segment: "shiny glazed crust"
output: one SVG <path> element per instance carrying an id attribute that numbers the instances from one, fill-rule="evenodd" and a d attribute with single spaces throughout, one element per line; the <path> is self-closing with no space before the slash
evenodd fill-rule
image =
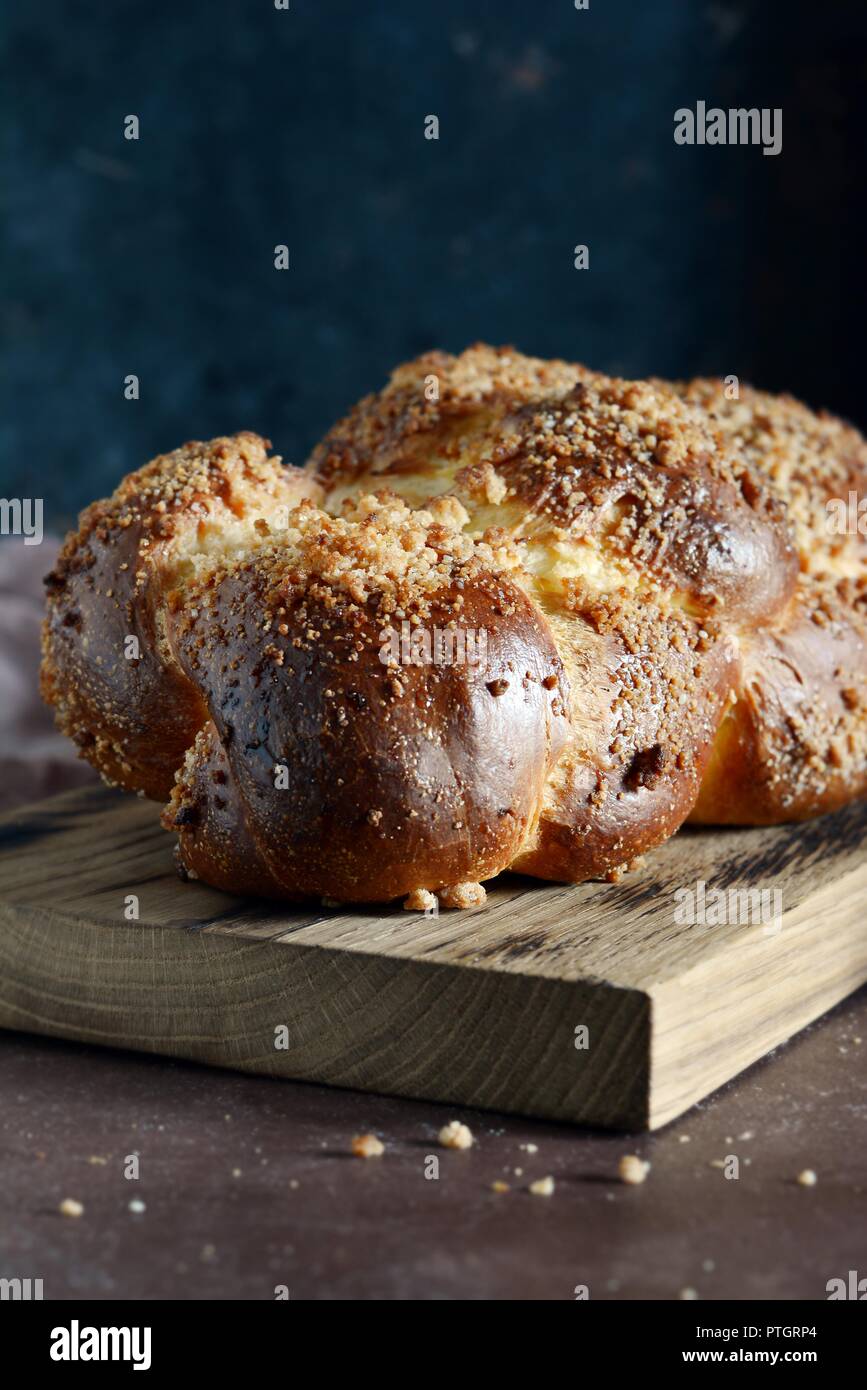
<path id="1" fill-rule="evenodd" d="M 456 357 L 434 352 L 398 369 L 383 392 L 366 398 L 323 439 L 305 470 L 284 470 L 255 435 L 184 446 L 127 478 L 112 499 L 89 508 L 50 578 L 42 688 L 63 726 L 107 779 L 164 800 L 184 870 L 228 891 L 295 900 L 380 901 L 438 891 L 447 903 L 477 903 L 475 884 L 508 868 L 556 881 L 615 875 L 687 819 L 754 824 L 820 813 L 865 789 L 864 540 L 829 536 L 824 501 L 864 484 L 865 446 L 857 432 L 788 400 L 743 389 L 732 403 L 719 383 L 621 382 L 576 366 L 478 346 Z M 131 636 L 137 639 L 137 659 L 123 655 Z"/>
<path id="2" fill-rule="evenodd" d="M 775 620 L 744 634 L 737 702 L 727 711 L 691 819 L 708 823 L 767 824 L 808 818 L 832 810 L 867 791 L 867 537 L 855 526 L 841 533 L 829 526 L 828 502 L 867 497 L 867 446 L 856 430 L 824 412 L 816 414 L 792 398 L 741 387 L 737 398 L 730 399 L 720 381 L 697 380 L 680 389 L 686 399 L 705 411 L 723 440 L 766 476 L 785 502 L 799 560 L 799 579 L 791 600 Z"/>
<path id="3" fill-rule="evenodd" d="M 166 635 L 165 617 L 177 587 L 182 589 L 215 544 L 228 540 L 242 545 L 257 516 L 295 505 L 304 494 L 317 492 L 312 480 L 282 468 L 278 459 L 268 459 L 268 443 L 252 433 L 186 445 L 127 476 L 110 499 L 92 504 L 81 516 L 79 530 L 69 536 L 54 570 L 47 576 L 47 615 L 43 631 L 42 696 L 55 707 L 58 724 L 109 782 L 163 801 L 170 795 L 176 770 L 207 715 L 202 696 L 181 671 Z"/>

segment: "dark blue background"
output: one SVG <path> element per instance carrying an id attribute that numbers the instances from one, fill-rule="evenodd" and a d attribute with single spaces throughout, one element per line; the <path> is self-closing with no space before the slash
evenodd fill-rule
<path id="1" fill-rule="evenodd" d="M 8 250 L 2 297 L 6 401 L 2 421 L 3 494 L 46 496 L 48 524 L 56 524 L 151 455 L 189 439 L 249 427 L 269 435 L 285 458 L 298 463 L 329 424 L 397 362 L 433 345 L 455 350 L 479 338 L 627 374 L 717 372 L 796 392 L 867 424 L 862 382 L 865 199 L 862 135 L 867 68 L 867 4 L 602 0 L 577 13 L 571 0 L 292 0 L 288 14 L 266 0 L 78 0 L 6 0 L 3 86 L 8 116 L 2 171 Z M 710 104 L 783 107 L 783 154 L 769 159 L 757 148 L 677 147 L 672 112 L 701 98 Z M 590 245 L 590 272 L 573 270 L 572 247 Z M 126 373 L 142 379 L 138 403 L 122 398 Z M 138 144 L 122 138 L 128 112 L 142 120 Z M 439 142 L 422 138 L 427 113 L 441 118 Z M 273 247 L 290 247 L 291 269 L 273 269 Z"/>

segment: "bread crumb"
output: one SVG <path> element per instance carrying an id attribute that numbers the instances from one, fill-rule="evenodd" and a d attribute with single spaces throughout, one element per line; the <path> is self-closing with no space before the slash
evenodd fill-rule
<path id="1" fill-rule="evenodd" d="M 555 1186 L 554 1180 L 550 1175 L 532 1182 L 529 1186 L 529 1192 L 534 1195 L 548 1197 L 554 1194 Z"/>
<path id="2" fill-rule="evenodd" d="M 630 1185 L 639 1185 L 645 1181 L 650 1169 L 650 1163 L 633 1154 L 621 1156 L 618 1166 L 618 1174 L 621 1181 Z"/>
<path id="3" fill-rule="evenodd" d="M 97 1155 L 92 1155 L 88 1157 L 87 1163 L 91 1165 L 105 1166 L 108 1162 L 107 1158 Z"/>
<path id="4" fill-rule="evenodd" d="M 510 1191 L 510 1187 L 508 1183 L 502 1180 L 495 1180 L 491 1185 L 491 1190 L 496 1193 L 504 1193 Z"/>
<path id="5" fill-rule="evenodd" d="M 236 1179 L 242 1177 L 242 1170 L 238 1167 L 232 1168 L 232 1177 Z"/>
<path id="6" fill-rule="evenodd" d="M 798 1184 L 802 1186 L 809 1187 L 815 1186 L 818 1180 L 816 1172 L 811 1169 L 804 1169 L 798 1174 L 797 1179 Z"/>
<path id="7" fill-rule="evenodd" d="M 691 1142 L 690 1136 L 686 1135 L 679 1136 L 679 1143 L 687 1143 Z"/>
<path id="8" fill-rule="evenodd" d="M 433 909 L 437 904 L 436 894 L 426 889 L 420 888 L 412 891 L 404 901 L 402 905 L 404 910 L 409 911 L 423 912 Z"/>
<path id="9" fill-rule="evenodd" d="M 521 1149 L 529 1154 L 534 1154 L 538 1152 L 538 1145 L 529 1142 L 520 1144 Z"/>
<path id="10" fill-rule="evenodd" d="M 470 908 L 482 906 L 486 900 L 486 889 L 478 882 L 466 881 L 445 887 L 440 892 L 439 897 L 441 906 L 448 909 L 464 910 Z"/>
<path id="11" fill-rule="evenodd" d="M 300 1186 L 299 1180 L 295 1179 L 291 1179 L 289 1183 L 289 1187 L 293 1190 L 297 1190 Z"/>
<path id="12" fill-rule="evenodd" d="M 695 1289 L 690 1287 L 686 1287 L 681 1290 L 678 1296 L 679 1299 L 685 1301 L 695 1301 L 699 1299 L 699 1295 Z"/>
<path id="13" fill-rule="evenodd" d="M 143 1214 L 146 1210 L 146 1205 L 144 1201 L 138 1198 L 132 1198 L 128 1204 L 129 1211 L 135 1214 Z"/>
<path id="14" fill-rule="evenodd" d="M 630 872 L 637 871 L 646 866 L 647 861 L 645 856 L 640 855 L 619 865 L 611 867 L 604 877 L 606 882 L 614 884 L 620 883 L 626 874 Z"/>
<path id="15" fill-rule="evenodd" d="M 474 1137 L 467 1126 L 457 1121 L 451 1121 L 439 1131 L 439 1141 L 442 1146 L 452 1149 L 463 1150 L 470 1148 L 474 1142 Z"/>
<path id="16" fill-rule="evenodd" d="M 351 1150 L 354 1156 L 367 1159 L 382 1156 L 385 1150 L 384 1144 L 374 1135 L 370 1133 L 356 1136 L 352 1139 Z"/>
<path id="17" fill-rule="evenodd" d="M 78 1200 L 71 1198 L 66 1198 L 60 1204 L 58 1209 L 61 1214 L 67 1217 L 74 1218 L 78 1218 L 82 1216 L 85 1209 L 83 1204 Z"/>

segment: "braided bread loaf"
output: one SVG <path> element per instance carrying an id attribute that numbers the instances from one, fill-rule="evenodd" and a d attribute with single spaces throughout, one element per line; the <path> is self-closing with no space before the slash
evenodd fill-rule
<path id="1" fill-rule="evenodd" d="M 188 445 L 129 476 L 110 500 L 89 507 L 48 580 L 42 689 L 63 727 L 108 781 L 164 801 L 183 869 L 226 891 L 295 900 L 382 901 L 468 906 L 484 898 L 478 883 L 508 869 L 563 882 L 615 875 L 685 821 L 765 823 L 816 815 L 862 793 L 867 785 L 867 572 L 862 536 L 828 534 L 825 501 L 865 487 L 867 447 L 856 431 L 791 401 L 745 389 L 731 402 L 719 383 L 622 382 L 570 365 L 477 346 L 456 357 L 434 352 L 396 370 L 385 390 L 364 400 L 324 438 L 304 470 L 285 470 L 255 435 Z"/>

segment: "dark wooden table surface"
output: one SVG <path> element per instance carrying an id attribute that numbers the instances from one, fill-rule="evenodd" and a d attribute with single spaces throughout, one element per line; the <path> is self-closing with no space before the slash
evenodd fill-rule
<path id="1" fill-rule="evenodd" d="M 467 1153 L 439 1149 L 437 1131 L 455 1112 L 438 1106 L 253 1077 L 8 1033 L 0 1035 L 0 1277 L 43 1278 L 45 1298 L 272 1299 L 279 1284 L 295 1299 L 573 1299 L 576 1285 L 587 1284 L 593 1299 L 674 1298 L 690 1288 L 701 1298 L 826 1298 L 826 1282 L 853 1269 L 867 1275 L 867 989 L 671 1126 L 653 1136 L 612 1135 L 475 1112 L 460 1113 L 477 1138 Z M 646 1184 L 630 1188 L 617 1180 L 618 1159 L 631 1151 L 652 1160 Z M 359 1160 L 347 1153 L 354 1133 L 376 1132 L 387 1145 L 382 1159 Z M 557 1187 L 549 1199 L 528 1193 L 528 1182 L 550 1174 Z M 739 1178 L 730 1180 L 716 1163 L 733 1154 L 739 1158 Z M 84 1204 L 81 1217 L 62 1216 L 57 1208 L 68 1197 Z M 139 1180 L 123 1176 L 130 1155 L 139 1156 Z M 429 1154 L 440 1158 L 438 1179 L 424 1176 Z M 819 1175 L 813 1188 L 794 1180 L 807 1167 Z M 498 1178 L 511 1184 L 506 1194 L 490 1190 Z"/>

